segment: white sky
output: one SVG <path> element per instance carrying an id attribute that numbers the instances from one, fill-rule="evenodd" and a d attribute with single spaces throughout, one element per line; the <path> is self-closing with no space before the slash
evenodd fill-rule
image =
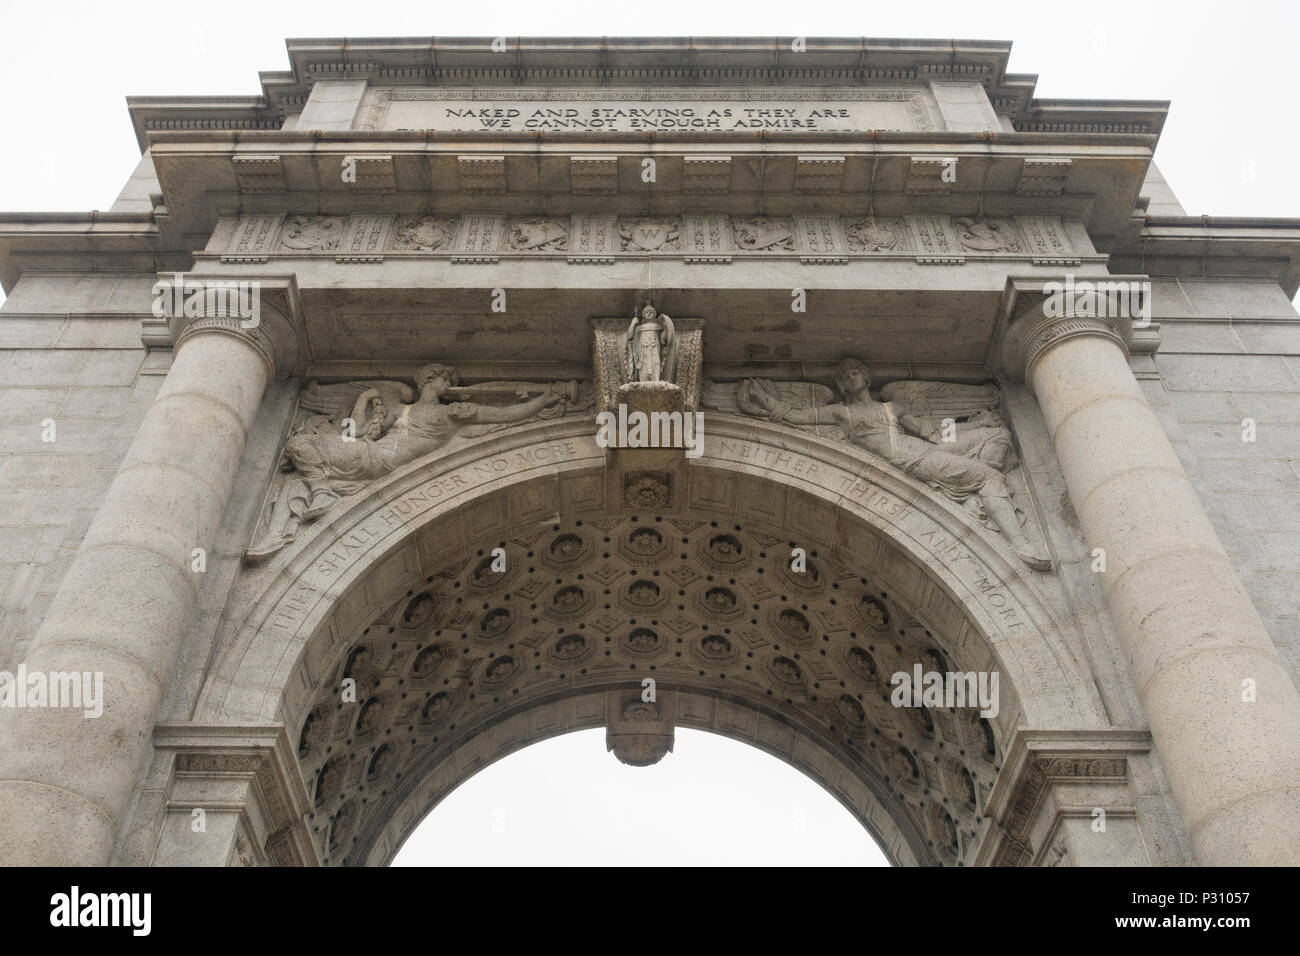
<path id="1" fill-rule="evenodd" d="M 258 94 L 257 71 L 286 69 L 285 36 L 476 36 L 725 35 L 922 37 L 1012 40 L 1011 71 L 1039 74 L 1039 97 L 1173 100 L 1156 160 L 1190 215 L 1300 217 L 1300 184 L 1295 169 L 1300 143 L 1294 111 L 1296 38 L 1300 33 L 1300 3 L 1090 2 L 1082 4 L 938 2 L 885 4 L 819 0 L 680 0 L 462 3 L 313 0 L 312 4 L 224 0 L 217 4 L 165 2 L 5 3 L 0 40 L 6 139 L 0 151 L 0 211 L 108 209 L 139 158 L 124 99 L 133 94 Z M 605 752 L 601 731 L 565 736 L 525 750 L 480 773 L 435 810 L 401 855 L 402 862 L 830 863 L 880 861 L 872 841 L 839 804 L 792 768 L 739 743 L 679 730 L 676 751 L 652 769 L 625 768 Z"/>
<path id="2" fill-rule="evenodd" d="M 400 851 L 393 865 L 633 865 L 637 866 L 750 865 L 889 865 L 872 838 L 832 795 L 793 767 L 748 746 L 701 731 L 677 729 L 673 751 L 651 768 L 626 767 L 605 750 L 605 730 L 595 729 L 566 735 L 533 745 L 479 772 L 434 809 Z"/>
<path id="3" fill-rule="evenodd" d="M 1300 217 L 1300 186 L 1294 166 L 1300 141 L 1294 116 L 1295 40 L 1300 31 L 1300 4 L 1291 2 L 1178 3 L 1096 0 L 1063 8 L 1051 3 L 922 2 L 890 4 L 813 0 L 671 0 L 456 3 L 313 0 L 312 4 L 224 0 L 216 5 L 165 2 L 5 3 L 0 41 L 0 72 L 6 88 L 5 127 L 11 139 L 0 152 L 0 210 L 107 210 L 139 158 L 125 106 L 127 94 L 259 94 L 258 71 L 286 69 L 284 37 L 336 36 L 721 35 L 932 37 L 1012 40 L 1011 71 L 1039 74 L 1039 97 L 1161 99 L 1174 101 L 1156 159 L 1189 214 Z"/>

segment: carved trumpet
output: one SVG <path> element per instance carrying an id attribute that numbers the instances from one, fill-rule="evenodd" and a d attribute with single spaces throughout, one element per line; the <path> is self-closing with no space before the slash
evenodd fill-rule
<path id="1" fill-rule="evenodd" d="M 528 397 L 541 394 L 547 390 L 549 383 L 503 381 L 482 383 L 466 386 L 455 386 L 447 388 L 443 395 L 449 400 L 460 401 L 515 399 L 521 392 Z M 563 383 L 565 398 L 571 402 L 576 402 L 578 397 L 578 384 L 575 379 Z"/>

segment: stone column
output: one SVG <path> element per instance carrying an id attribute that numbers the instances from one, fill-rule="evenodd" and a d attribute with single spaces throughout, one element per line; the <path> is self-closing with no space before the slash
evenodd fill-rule
<path id="1" fill-rule="evenodd" d="M 194 548 L 210 549 L 231 491 L 248 432 L 273 369 L 273 337 L 262 327 L 247 331 L 233 318 L 193 318 L 178 338 L 173 366 L 146 416 L 37 633 L 25 663 L 28 673 L 87 672 L 103 674 L 103 710 L 97 718 L 71 708 L 0 708 L 0 865 L 107 865 L 140 773 L 152 750 L 152 729 L 195 607 L 201 575 L 194 570 Z"/>
<path id="2" fill-rule="evenodd" d="M 1129 367 L 1124 334 L 1128 321 L 1070 315 L 1048 318 L 1040 301 L 1020 312 L 1003 342 L 1002 366 L 1025 377 L 1040 404 L 1088 547 L 1104 549 L 1103 589 L 1173 795 L 1188 829 L 1197 861 L 1203 865 L 1282 865 L 1300 859 L 1300 699 L 1176 455 Z"/>

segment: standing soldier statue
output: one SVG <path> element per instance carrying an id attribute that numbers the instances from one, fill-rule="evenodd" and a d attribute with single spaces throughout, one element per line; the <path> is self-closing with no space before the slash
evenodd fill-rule
<path id="1" fill-rule="evenodd" d="M 677 344 L 673 323 L 668 315 L 657 312 L 653 305 L 647 302 L 638 316 L 634 316 L 628 328 L 625 355 L 625 372 L 627 382 L 651 382 L 660 381 L 673 382 L 676 377 Z"/>

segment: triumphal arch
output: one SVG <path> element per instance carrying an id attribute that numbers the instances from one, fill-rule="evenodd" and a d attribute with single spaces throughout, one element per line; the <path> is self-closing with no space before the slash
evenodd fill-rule
<path id="1" fill-rule="evenodd" d="M 6 477 L 4 663 L 12 705 L 0 710 L 0 856 L 6 863 L 372 865 L 387 863 L 426 812 L 482 766 L 553 734 L 604 726 L 611 757 L 639 766 L 669 758 L 676 726 L 704 729 L 754 745 L 809 774 L 856 815 L 898 865 L 1282 864 L 1300 862 L 1300 702 L 1296 690 L 1300 328 L 1290 302 L 1300 280 L 1300 223 L 1187 216 L 1152 162 L 1167 103 L 1035 99 L 1035 76 L 1007 73 L 1008 43 L 786 39 L 291 40 L 289 71 L 262 73 L 260 96 L 130 99 L 143 160 L 112 209 L 88 214 L 7 214 L 0 223 Z M 67 705 L 58 674 L 102 677 L 98 715 Z"/>

